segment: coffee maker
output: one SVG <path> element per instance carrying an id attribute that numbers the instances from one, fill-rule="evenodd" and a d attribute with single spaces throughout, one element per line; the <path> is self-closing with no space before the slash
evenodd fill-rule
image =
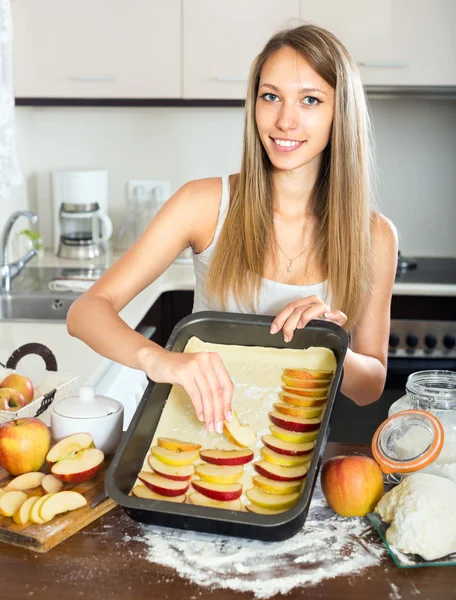
<path id="1" fill-rule="evenodd" d="M 54 250 L 59 257 L 70 259 L 79 259 L 84 260 L 97 258 L 106 252 L 112 233 L 112 223 L 107 213 L 108 197 L 108 170 L 87 170 L 83 171 L 59 170 L 52 172 L 53 216 L 54 230 Z"/>

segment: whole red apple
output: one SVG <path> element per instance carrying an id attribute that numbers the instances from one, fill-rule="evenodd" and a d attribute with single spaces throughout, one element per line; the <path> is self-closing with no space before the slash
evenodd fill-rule
<path id="1" fill-rule="evenodd" d="M 0 425 L 0 465 L 12 475 L 18 475 L 32 471 L 38 471 L 44 463 L 46 455 L 50 449 L 51 436 L 48 427 L 38 418 L 27 417 L 9 421 Z"/>
<path id="2" fill-rule="evenodd" d="M 0 388 L 0 410 L 19 411 L 24 405 L 25 407 L 26 402 L 24 397 L 19 390 L 12 388 L 8 388 Z"/>
<path id="3" fill-rule="evenodd" d="M 373 510 L 382 496 L 384 487 L 382 471 L 378 465 L 371 457 L 355 455 L 353 456 L 338 456 L 331 458 L 324 463 L 321 473 L 321 479 L 322 491 L 330 507 L 338 514 L 345 517 L 364 516 Z"/>
<path id="4" fill-rule="evenodd" d="M 12 373 L 5 378 L 0 384 L 0 388 L 13 388 L 18 390 L 22 394 L 25 399 L 26 404 L 30 403 L 34 397 L 34 387 L 30 379 L 24 376 L 17 373 Z"/>

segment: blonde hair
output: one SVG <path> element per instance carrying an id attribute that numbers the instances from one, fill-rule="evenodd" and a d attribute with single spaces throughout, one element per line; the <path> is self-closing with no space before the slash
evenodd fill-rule
<path id="1" fill-rule="evenodd" d="M 255 109 L 261 70 L 268 57 L 283 47 L 290 47 L 300 54 L 322 78 L 335 90 L 334 116 L 330 141 L 323 152 L 320 169 L 311 196 L 311 209 L 316 218 L 313 250 L 321 272 L 328 281 L 331 298 L 331 308 L 342 310 L 348 317 L 346 328 L 351 329 L 359 320 L 370 283 L 371 156 L 370 127 L 365 95 L 357 68 L 344 46 L 329 32 L 319 27 L 308 24 L 274 34 L 253 63 L 250 74 L 245 109 L 245 124 L 242 161 L 239 176 L 231 178 L 230 205 L 205 282 L 205 290 L 209 297 L 217 296 L 224 308 L 231 292 L 239 304 L 249 307 L 253 311 L 260 288 L 268 251 L 276 248 L 274 231 L 271 168 L 269 159 L 261 143 L 256 126 Z"/>

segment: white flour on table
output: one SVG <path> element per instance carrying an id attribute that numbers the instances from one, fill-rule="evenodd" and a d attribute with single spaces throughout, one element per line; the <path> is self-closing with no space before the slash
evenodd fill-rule
<path id="1" fill-rule="evenodd" d="M 281 542 L 266 542 L 142 525 L 142 534 L 139 538 L 147 544 L 149 561 L 175 569 L 178 574 L 201 586 L 215 588 L 224 588 L 242 592 L 252 592 L 256 598 L 268 598 L 280 593 L 286 593 L 295 587 L 317 585 L 322 580 L 356 573 L 370 566 L 378 565 L 386 554 L 386 550 L 366 518 L 342 518 L 335 514 L 326 504 L 320 488 L 316 487 L 304 528 L 291 538 Z"/>

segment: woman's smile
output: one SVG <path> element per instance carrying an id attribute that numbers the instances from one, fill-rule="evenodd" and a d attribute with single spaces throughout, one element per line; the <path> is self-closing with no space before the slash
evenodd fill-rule
<path id="1" fill-rule="evenodd" d="M 294 140 L 283 138 L 276 138 L 269 136 L 273 143 L 272 146 L 276 151 L 281 152 L 290 152 L 295 150 L 299 148 L 305 144 L 307 140 Z"/>

